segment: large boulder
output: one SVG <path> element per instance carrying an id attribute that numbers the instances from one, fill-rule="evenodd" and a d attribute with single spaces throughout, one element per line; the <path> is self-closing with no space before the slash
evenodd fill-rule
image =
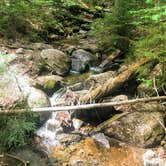
<path id="1" fill-rule="evenodd" d="M 7 71 L 9 72 L 6 72 L 0 75 L 0 108 L 7 109 L 13 108 L 17 105 L 21 104 L 23 100 L 23 97 L 18 85 L 16 79 L 11 76 L 11 71 Z"/>
<path id="2" fill-rule="evenodd" d="M 93 86 L 93 88 L 94 88 L 100 85 L 103 85 L 108 79 L 113 78 L 117 75 L 116 74 L 114 71 L 109 71 L 104 73 L 93 75 L 92 75 L 87 79 L 85 80 L 84 85 L 85 89 L 88 89 Z"/>
<path id="3" fill-rule="evenodd" d="M 144 147 L 151 147 L 156 145 L 159 144 L 162 139 L 164 135 L 164 130 L 162 126 L 163 122 L 164 123 L 162 115 L 158 112 L 135 112 L 131 113 L 113 120 L 114 119 L 110 119 L 102 124 L 100 128 L 106 135 L 111 136 L 120 140 L 126 142 L 139 146 Z"/>
<path id="4" fill-rule="evenodd" d="M 28 96 L 27 102 L 29 107 L 33 108 L 44 107 L 50 107 L 51 105 L 47 95 L 42 91 L 38 89 L 32 88 L 30 94 Z M 50 116 L 50 113 L 49 112 L 46 112 L 42 113 L 38 113 L 39 119 L 39 124 L 43 124 Z"/>
<path id="5" fill-rule="evenodd" d="M 74 51 L 73 50 L 71 57 L 72 55 L 72 71 L 78 72 L 80 73 L 88 70 L 90 66 L 91 66 L 93 61 L 95 61 L 95 56 L 89 52 L 82 49 L 78 49 Z"/>
<path id="6" fill-rule="evenodd" d="M 43 51 L 42 49 L 40 60 L 40 66 L 41 68 L 45 68 L 52 73 L 59 75 L 65 76 L 63 75 L 65 75 L 69 72 L 71 63 L 71 61 L 70 57 L 61 51 L 56 49 L 44 49 Z"/>
<path id="7" fill-rule="evenodd" d="M 31 92 L 28 97 L 27 102 L 28 100 L 28 106 L 33 108 L 40 107 L 49 107 L 50 105 L 49 99 L 48 98 L 46 94 L 42 91 L 38 89 L 33 88 L 31 91 Z"/>
<path id="8" fill-rule="evenodd" d="M 17 58 L 18 57 L 14 54 L 9 54 L 7 50 L 3 50 L 1 51 L 0 52 L 0 108 L 4 109 L 8 109 L 16 107 L 16 106 L 21 105 L 24 99 L 24 97 L 19 85 L 18 80 L 17 65 L 11 65 L 13 61 L 15 61 Z M 18 70 L 22 71 L 21 69 Z"/>

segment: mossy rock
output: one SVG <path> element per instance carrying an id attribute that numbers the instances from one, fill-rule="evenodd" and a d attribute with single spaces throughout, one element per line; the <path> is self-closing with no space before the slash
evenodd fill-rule
<path id="1" fill-rule="evenodd" d="M 36 78 L 35 83 L 36 81 L 35 87 L 36 87 L 44 91 L 49 94 L 54 92 L 60 88 L 64 85 L 64 81 L 63 77 L 56 75 L 51 75 L 49 76 L 40 76 Z"/>

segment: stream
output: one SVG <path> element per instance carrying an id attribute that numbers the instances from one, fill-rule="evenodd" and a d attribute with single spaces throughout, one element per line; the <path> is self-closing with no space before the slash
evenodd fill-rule
<path id="1" fill-rule="evenodd" d="M 84 120 L 80 119 L 74 117 L 73 112 L 69 111 L 70 112 L 64 111 L 51 113 L 50 117 L 45 122 L 35 133 L 35 138 L 27 145 L 10 151 L 10 153 L 21 158 L 22 159 L 30 162 L 30 166 L 93 166 L 166 166 L 163 149 L 160 146 L 155 148 L 141 148 L 134 145 L 128 144 L 111 137 L 109 137 L 100 132 L 89 134 L 97 125 L 109 119 L 119 112 L 114 112 L 110 114 L 110 110 L 100 110 L 86 112 Z M 88 78 L 93 75 L 104 72 L 100 68 L 95 65 L 91 66 L 86 64 L 81 67 L 85 67 L 85 71 L 80 73 L 72 70 L 64 79 L 65 85 L 60 88 L 49 95 L 49 101 L 51 106 L 63 105 L 64 101 L 69 105 L 74 105 L 79 104 L 75 94 L 80 95 L 85 95 L 92 85 L 90 81 L 90 85 L 88 85 L 87 77 Z M 30 87 L 28 83 L 24 77 L 19 77 L 18 81 L 21 87 L 24 87 L 26 93 L 27 93 L 35 88 Z M 104 82 L 114 75 L 116 71 L 109 71 L 106 75 L 102 75 L 101 80 L 102 78 Z M 80 70 L 80 66 L 80 62 L 73 60 L 72 68 L 76 70 Z M 97 82 L 99 77 L 92 77 L 92 80 Z M 86 79 L 87 89 L 82 88 Z M 16 163 L 11 163 L 11 166 L 20 166 Z M 73 100 L 68 102 L 68 98 L 75 98 Z M 82 49 L 78 51 L 85 53 Z M 120 88 L 119 94 L 122 93 Z"/>
<path id="2" fill-rule="evenodd" d="M 51 113 L 50 118 L 46 121 L 44 125 L 36 131 L 36 135 L 40 138 L 40 143 L 41 149 L 45 150 L 49 158 L 49 163 L 45 165 L 63 166 L 67 165 L 76 166 L 112 166 L 165 166 L 165 161 L 159 157 L 163 156 L 162 155 L 162 149 L 146 149 L 137 147 L 123 143 L 115 139 L 107 137 L 102 133 L 98 133 L 91 136 L 84 134 L 95 127 L 88 124 L 82 127 L 82 121 L 77 122 L 79 126 L 78 128 L 74 126 L 74 121 L 70 122 L 67 120 L 71 118 L 70 112 L 61 112 L 57 112 Z M 53 96 L 49 98 L 52 106 L 56 106 L 56 104 L 64 101 L 65 97 L 66 89 L 62 88 L 53 94 Z M 85 78 L 89 76 L 90 73 L 86 73 L 79 76 L 78 74 L 74 75 L 73 74 L 69 75 L 67 79 L 70 80 L 70 86 L 72 82 L 76 83 Z M 67 128 L 63 128 L 62 122 L 66 121 L 65 126 L 67 125 Z M 84 136 L 76 135 L 81 133 L 83 131 Z M 34 162 L 33 166 L 38 166 Z"/>

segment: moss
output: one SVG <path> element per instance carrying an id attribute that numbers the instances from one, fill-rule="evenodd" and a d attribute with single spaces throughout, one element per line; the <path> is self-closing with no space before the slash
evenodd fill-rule
<path id="1" fill-rule="evenodd" d="M 45 81 L 44 88 L 49 89 L 53 89 L 54 88 L 56 83 L 55 80 L 48 80 L 46 83 Z"/>
<path id="2" fill-rule="evenodd" d="M 76 76 L 78 75 L 70 75 L 65 78 L 65 82 L 66 80 L 67 85 L 71 85 L 75 83 L 81 82 L 85 80 L 89 77 L 91 73 L 89 72 L 83 74 Z"/>

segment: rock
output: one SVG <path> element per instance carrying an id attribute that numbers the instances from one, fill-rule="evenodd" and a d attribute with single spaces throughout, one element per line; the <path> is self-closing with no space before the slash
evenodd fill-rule
<path id="1" fill-rule="evenodd" d="M 83 159 L 79 158 L 71 158 L 69 162 L 70 165 L 73 166 L 79 166 L 77 165 L 83 166 L 85 162 Z"/>
<path id="2" fill-rule="evenodd" d="M 84 122 L 83 121 L 79 119 L 73 118 L 72 121 L 73 126 L 75 130 L 79 130 L 83 124 Z"/>
<path id="3" fill-rule="evenodd" d="M 24 54 L 25 52 L 23 48 L 19 48 L 16 50 L 16 54 Z"/>
<path id="4" fill-rule="evenodd" d="M 102 144 L 104 144 L 102 145 L 108 149 L 110 148 L 110 145 L 108 140 L 104 134 L 102 133 L 99 133 L 95 134 L 91 137 L 93 138 L 97 141 L 101 143 Z"/>
<path id="5" fill-rule="evenodd" d="M 90 70 L 93 74 L 99 74 L 103 72 L 103 69 L 99 67 L 91 67 Z"/>
<path id="6" fill-rule="evenodd" d="M 147 152 L 143 154 L 143 158 L 144 166 L 165 166 L 166 164 L 166 160 L 160 158 L 154 151 L 150 150 L 147 151 Z"/>
<path id="7" fill-rule="evenodd" d="M 73 85 L 72 85 L 68 87 L 73 91 L 78 91 L 83 89 L 83 83 L 79 82 L 80 83 L 77 83 Z"/>
<path id="8" fill-rule="evenodd" d="M 21 92 L 17 83 L 16 79 L 11 76 L 12 75 L 12 71 L 8 71 L 6 72 L 1 75 L 0 76 L 0 108 L 7 109 L 13 108 L 17 105 L 19 105 L 23 102 L 24 98 L 24 97 Z"/>
<path id="9" fill-rule="evenodd" d="M 163 123 L 163 119 L 162 115 L 158 112 L 134 112 L 129 114 L 128 114 L 119 118 L 119 119 L 111 121 L 113 120 L 109 119 L 108 121 L 104 122 L 101 128 L 101 129 L 106 135 L 115 137 L 116 138 L 122 141 L 134 144 L 138 146 L 145 147 L 151 147 L 156 145 L 159 144 L 162 139 L 164 135 L 164 130 L 160 123 L 164 124 Z"/>
<path id="10" fill-rule="evenodd" d="M 111 71 L 109 71 L 104 73 L 93 75 L 92 75 L 87 79 L 85 80 L 84 85 L 85 89 L 89 89 L 91 87 L 95 88 L 96 87 L 100 85 L 103 86 L 104 83 L 109 79 L 115 77 L 116 73 L 115 75 L 115 72 Z"/>
<path id="11" fill-rule="evenodd" d="M 42 91 L 38 89 L 33 88 L 31 91 L 31 92 L 28 97 L 27 101 L 28 105 L 30 108 L 45 107 L 49 107 L 51 106 L 48 98 L 46 94 Z M 39 124 L 43 124 L 50 116 L 50 113 L 48 112 L 43 112 L 45 113 L 41 113 L 37 114 L 39 115 Z"/>
<path id="12" fill-rule="evenodd" d="M 55 49 L 46 49 L 41 52 L 40 63 L 41 61 L 40 66 L 41 68 L 45 68 L 52 73 L 53 73 L 64 76 L 65 75 L 69 72 L 71 63 L 70 57 L 66 55 L 66 54 L 59 50 Z"/>
<path id="13" fill-rule="evenodd" d="M 53 46 L 49 45 L 50 44 L 40 43 L 33 43 L 29 45 L 28 48 L 34 50 L 38 50 L 49 49 L 53 49 Z"/>
<path id="14" fill-rule="evenodd" d="M 49 99 L 48 98 L 46 94 L 42 91 L 38 89 L 33 88 L 33 89 L 29 95 L 28 98 L 28 106 L 32 108 L 43 107 L 49 107 L 50 105 Z"/>
<path id="15" fill-rule="evenodd" d="M 95 60 L 94 55 L 89 52 L 86 51 L 82 49 L 78 49 L 78 50 L 73 51 L 71 57 L 72 55 L 72 66 L 71 70 L 74 71 L 81 73 L 82 72 L 89 70 L 89 68 L 92 64 L 92 60 L 93 61 Z"/>
<path id="16" fill-rule="evenodd" d="M 125 105 L 113 106 L 114 109 L 118 111 L 127 112 L 129 112 L 131 109 L 131 104 L 127 104 Z M 128 100 L 128 96 L 124 95 L 120 95 L 113 97 L 111 100 L 111 102 L 115 102 L 126 101 Z"/>
<path id="17" fill-rule="evenodd" d="M 40 89 L 44 90 L 46 93 L 51 94 L 62 87 L 64 83 L 63 81 L 63 77 L 56 75 L 52 75 L 48 76 L 41 76 L 37 77 L 35 81 L 36 81 L 36 85 L 35 86 Z"/>
<path id="18" fill-rule="evenodd" d="M 92 39 L 88 38 L 90 39 L 84 39 L 80 40 L 80 46 L 77 47 L 84 49 L 85 50 L 87 50 L 95 54 L 95 53 L 99 52 L 99 49 L 97 43 L 96 45 L 97 42 L 93 39 Z"/>
<path id="19" fill-rule="evenodd" d="M 81 140 L 81 136 L 78 134 L 73 134 L 75 133 L 70 134 L 64 133 L 60 133 L 62 134 L 57 134 L 56 140 L 57 139 L 59 142 L 60 140 L 60 143 L 67 145 L 73 144 L 79 142 Z"/>

